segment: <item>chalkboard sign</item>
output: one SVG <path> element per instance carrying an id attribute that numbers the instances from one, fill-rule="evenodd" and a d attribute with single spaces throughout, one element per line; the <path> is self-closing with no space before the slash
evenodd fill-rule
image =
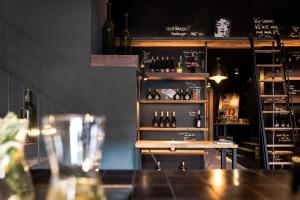
<path id="1" fill-rule="evenodd" d="M 244 3 L 238 0 L 217 1 L 215 0 L 189 0 L 185 1 L 163 0 L 111 0 L 112 4 L 112 19 L 115 24 L 116 35 L 119 36 L 124 26 L 124 21 L 123 16 L 124 12 L 129 12 L 129 29 L 134 37 L 214 37 L 215 25 L 217 19 L 230 19 L 231 24 L 230 27 L 231 32 L 230 37 L 247 37 L 250 32 L 255 33 L 261 37 L 269 37 L 274 29 L 278 27 L 281 35 L 290 38 L 299 38 L 299 30 L 300 20 L 299 15 L 300 1 L 292 0 L 286 0 L 280 3 L 275 3 L 271 0 L 256 0 L 248 1 Z"/>
<path id="2" fill-rule="evenodd" d="M 300 66 L 300 49 L 296 50 L 289 50 L 287 54 L 288 64 L 294 66 Z"/>
<path id="3" fill-rule="evenodd" d="M 275 144 L 289 144 L 293 143 L 292 137 L 291 133 L 287 132 L 280 132 L 282 133 L 277 133 L 275 136 Z"/>

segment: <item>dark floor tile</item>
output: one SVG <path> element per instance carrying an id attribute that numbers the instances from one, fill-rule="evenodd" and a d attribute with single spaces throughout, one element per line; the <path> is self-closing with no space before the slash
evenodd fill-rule
<path id="1" fill-rule="evenodd" d="M 184 199 L 191 198 L 196 198 L 206 200 L 211 199 L 216 200 L 214 199 L 218 199 L 218 197 L 214 192 L 214 191 L 209 188 L 211 187 L 205 186 L 196 187 L 192 186 L 174 186 L 173 188 L 176 198 L 186 198 Z"/>
<path id="2" fill-rule="evenodd" d="M 195 176 L 194 171 L 192 170 L 183 171 L 177 170 L 166 170 L 165 173 L 168 177 L 177 176 Z"/>
<path id="3" fill-rule="evenodd" d="M 130 177 L 126 176 L 105 176 L 103 177 L 102 178 L 102 182 L 105 184 L 132 184 L 132 177 L 128 176 Z"/>
<path id="4" fill-rule="evenodd" d="M 159 185 L 166 185 L 168 184 L 167 179 L 168 178 L 164 177 L 151 176 L 145 175 L 147 176 L 136 176 L 134 181 L 134 185 L 139 185 L 143 186 L 144 185 L 152 186 Z"/>
<path id="5" fill-rule="evenodd" d="M 149 176 L 154 177 L 152 176 L 159 177 L 165 177 L 165 172 L 163 171 L 147 170 L 139 170 L 141 171 L 136 171 L 135 177 L 136 175 L 136 177 L 141 176 Z"/>
<path id="6" fill-rule="evenodd" d="M 198 186 L 205 185 L 198 177 L 194 176 L 195 177 L 191 176 L 187 177 L 183 176 L 185 177 L 169 177 L 169 179 L 172 185 L 176 186 L 179 185 L 185 185 L 190 186 L 188 185 Z"/>
<path id="7" fill-rule="evenodd" d="M 106 170 L 104 176 L 133 176 L 135 172 L 132 170 Z"/>
<path id="8" fill-rule="evenodd" d="M 152 198 L 171 198 L 173 197 L 171 191 L 169 187 L 165 186 L 151 187 L 148 186 L 142 187 L 139 186 L 134 188 L 133 197 L 134 199 L 139 198 L 145 198 L 143 197 Z"/>

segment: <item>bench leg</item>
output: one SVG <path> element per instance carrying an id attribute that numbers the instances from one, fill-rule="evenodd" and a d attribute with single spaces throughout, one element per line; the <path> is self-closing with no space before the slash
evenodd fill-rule
<path id="1" fill-rule="evenodd" d="M 232 169 L 236 169 L 237 167 L 237 149 L 233 148 L 235 149 L 232 149 Z"/>
<path id="2" fill-rule="evenodd" d="M 226 149 L 222 148 L 221 151 L 221 169 L 226 169 Z"/>

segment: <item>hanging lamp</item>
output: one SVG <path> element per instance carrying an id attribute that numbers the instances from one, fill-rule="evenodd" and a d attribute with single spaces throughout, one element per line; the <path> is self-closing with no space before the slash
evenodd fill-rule
<path id="1" fill-rule="evenodd" d="M 216 67 L 215 65 L 214 67 L 211 71 L 209 79 L 212 80 L 213 80 L 218 84 L 223 80 L 227 79 L 228 77 L 227 71 L 226 71 L 225 67 L 220 64 L 220 60 L 221 60 L 218 56 L 216 59 L 217 63 Z"/>

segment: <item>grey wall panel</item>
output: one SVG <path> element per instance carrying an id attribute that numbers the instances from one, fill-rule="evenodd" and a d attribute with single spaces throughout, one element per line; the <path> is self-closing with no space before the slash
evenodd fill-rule
<path id="1" fill-rule="evenodd" d="M 0 63 L 12 73 L 29 85 L 73 113 L 88 113 L 101 114 L 107 116 L 107 135 L 104 150 L 102 169 L 132 169 L 134 165 L 134 150 L 136 114 L 135 98 L 136 94 L 135 69 L 119 68 L 112 69 L 108 68 L 99 69 L 90 67 L 90 59 L 92 47 L 91 42 L 91 35 L 92 1 L 46 0 L 42 1 L 32 0 L 25 1 L 13 0 L 2 0 L 0 3 L 1 41 L 0 45 L 1 57 Z M 40 114 L 57 113 L 57 110 L 44 108 Z M 98 0 L 98 4 L 102 5 L 104 1 Z M 0 85 L 3 92 L 6 85 Z M 13 98 L 18 94 L 12 94 Z M 15 110 L 20 107 L 16 106 Z"/>

